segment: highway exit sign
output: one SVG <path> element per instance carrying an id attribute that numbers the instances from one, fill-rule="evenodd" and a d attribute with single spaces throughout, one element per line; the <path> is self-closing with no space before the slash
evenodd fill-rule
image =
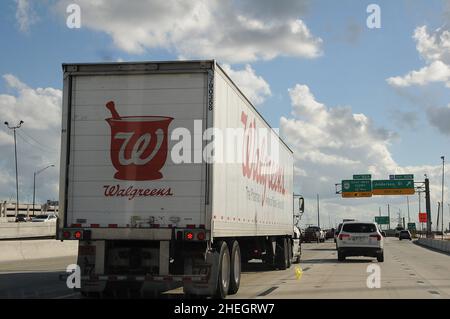
<path id="1" fill-rule="evenodd" d="M 359 174 L 357 175 L 353 175 L 353 180 L 371 180 L 371 174 Z"/>
<path id="2" fill-rule="evenodd" d="M 414 184 L 414 180 L 408 180 L 397 179 L 393 180 L 376 180 L 372 181 L 372 191 L 373 195 L 411 195 L 415 194 Z"/>
<path id="3" fill-rule="evenodd" d="M 372 189 L 371 180 L 366 180 L 360 179 L 362 180 L 342 180 L 341 186 L 342 192 L 342 197 L 344 198 L 361 197 L 372 197 Z"/>
<path id="4" fill-rule="evenodd" d="M 379 224 L 380 225 L 385 225 L 389 224 L 389 216 L 376 216 L 375 218 L 375 222 Z"/>
<path id="5" fill-rule="evenodd" d="M 415 231 L 416 229 L 416 225 L 413 221 L 413 223 L 408 223 L 407 228 L 408 226 L 408 230 Z"/>

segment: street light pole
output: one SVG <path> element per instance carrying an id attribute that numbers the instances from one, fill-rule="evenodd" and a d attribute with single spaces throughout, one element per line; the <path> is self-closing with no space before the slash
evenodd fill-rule
<path id="1" fill-rule="evenodd" d="M 443 235 L 444 217 L 444 182 L 445 164 L 445 156 L 441 156 L 442 162 L 442 193 L 441 204 L 442 210 L 441 208 L 442 214 L 442 225 L 441 229 L 442 233 L 442 241 L 443 239 Z"/>
<path id="2" fill-rule="evenodd" d="M 51 167 L 55 167 L 53 166 L 55 165 L 51 164 L 42 169 L 38 171 L 34 172 L 33 187 L 33 216 L 35 213 L 35 190 L 36 180 L 36 176 L 45 170 Z"/>
<path id="3" fill-rule="evenodd" d="M 14 139 L 15 159 L 15 166 L 16 184 L 16 216 L 17 216 L 19 209 L 19 202 L 18 179 L 18 173 L 17 156 L 17 152 L 16 133 L 16 129 L 20 128 L 24 122 L 21 120 L 18 125 L 14 126 L 10 126 L 8 122 L 4 122 L 4 123 L 8 128 L 13 130 Z"/>

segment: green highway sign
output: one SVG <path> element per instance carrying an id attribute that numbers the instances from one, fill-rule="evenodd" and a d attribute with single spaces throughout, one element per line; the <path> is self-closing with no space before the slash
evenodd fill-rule
<path id="1" fill-rule="evenodd" d="M 372 189 L 372 185 L 370 180 L 342 180 L 342 192 L 370 192 Z"/>
<path id="2" fill-rule="evenodd" d="M 373 195 L 411 195 L 415 193 L 414 184 L 414 180 L 406 180 L 397 179 L 393 180 L 376 180 L 372 181 L 372 191 Z"/>
<path id="3" fill-rule="evenodd" d="M 342 180 L 341 187 L 342 193 L 342 197 L 344 198 L 363 197 L 372 197 L 372 189 L 371 180 L 364 180 L 360 179 L 362 180 Z"/>
<path id="4" fill-rule="evenodd" d="M 412 230 L 415 231 L 416 229 L 416 224 L 414 223 L 408 223 L 408 230 Z"/>
<path id="5" fill-rule="evenodd" d="M 360 174 L 358 175 L 353 175 L 353 180 L 371 180 L 371 174 Z"/>
<path id="6" fill-rule="evenodd" d="M 392 180 L 412 180 L 414 179 L 414 175 L 412 174 L 405 174 L 401 175 L 389 175 L 389 179 Z"/>
<path id="7" fill-rule="evenodd" d="M 380 225 L 384 225 L 382 224 L 386 225 L 389 224 L 389 216 L 376 216 L 375 218 L 375 222 L 379 224 Z"/>

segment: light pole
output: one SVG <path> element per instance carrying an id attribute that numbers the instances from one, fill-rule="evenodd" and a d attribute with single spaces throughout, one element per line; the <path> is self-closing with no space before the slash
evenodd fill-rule
<path id="1" fill-rule="evenodd" d="M 443 236 L 444 216 L 444 181 L 445 163 L 445 156 L 441 156 L 442 162 L 442 196 L 441 200 L 442 212 L 442 225 L 441 229 L 442 233 L 442 239 L 443 241 Z"/>
<path id="2" fill-rule="evenodd" d="M 21 120 L 18 125 L 14 126 L 10 126 L 8 122 L 4 122 L 4 124 L 9 128 L 7 129 L 12 129 L 14 134 L 14 138 L 15 158 L 15 165 L 16 183 L 16 216 L 17 216 L 19 209 L 19 204 L 18 185 L 18 175 L 17 156 L 17 152 L 16 133 L 16 129 L 20 128 L 24 122 Z"/>
<path id="3" fill-rule="evenodd" d="M 36 176 L 45 170 L 51 167 L 54 167 L 54 165 L 53 164 L 46 166 L 47 167 L 41 169 L 41 170 L 34 172 L 33 187 L 33 217 L 35 213 L 35 196 L 36 180 Z"/>

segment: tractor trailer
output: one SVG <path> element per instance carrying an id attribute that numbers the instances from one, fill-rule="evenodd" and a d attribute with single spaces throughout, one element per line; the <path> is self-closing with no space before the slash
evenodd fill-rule
<path id="1" fill-rule="evenodd" d="M 219 65 L 214 60 L 192 61 L 63 64 L 64 85 L 63 90 L 60 184 L 60 214 L 57 226 L 57 240 L 78 240 L 78 264 L 81 275 L 81 293 L 85 296 L 125 292 L 162 291 L 182 286 L 186 295 L 222 298 L 238 292 L 243 264 L 257 258 L 275 269 L 285 269 L 301 257 L 300 234 L 294 223 L 303 208 L 302 198 L 297 202 L 293 193 L 293 153 Z"/>

